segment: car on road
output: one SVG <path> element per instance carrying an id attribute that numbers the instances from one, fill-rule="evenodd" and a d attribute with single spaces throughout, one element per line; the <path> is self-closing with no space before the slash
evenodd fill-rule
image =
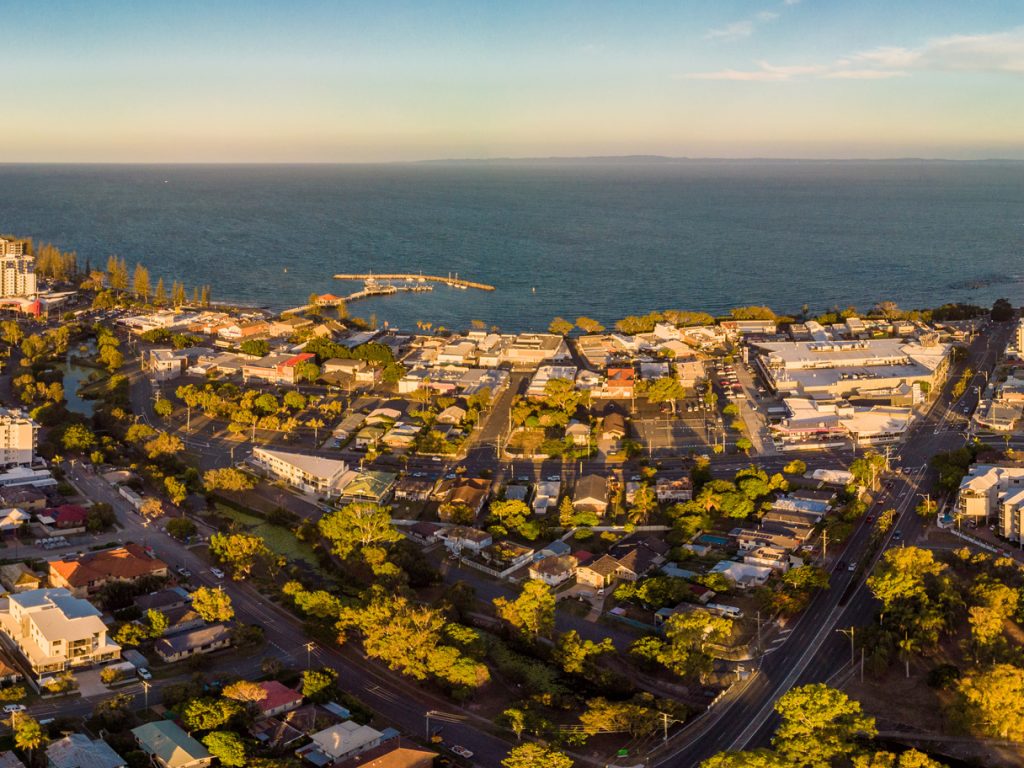
<path id="1" fill-rule="evenodd" d="M 459 745 L 453 745 L 451 748 L 451 752 L 459 757 L 467 760 L 473 757 L 474 753 L 471 751 Z"/>
<path id="2" fill-rule="evenodd" d="M 902 538 L 902 534 L 901 532 L 897 530 L 893 535 L 893 540 L 896 541 L 900 541 Z"/>
<path id="3" fill-rule="evenodd" d="M 850 572 L 855 572 L 856 570 L 856 563 L 852 562 L 848 564 L 848 566 L 847 570 Z"/>
<path id="4" fill-rule="evenodd" d="M 874 522 L 874 516 L 872 515 L 868 515 L 865 520 L 866 524 L 870 524 Z"/>
<path id="5" fill-rule="evenodd" d="M 210 567 L 210 573 L 218 579 L 222 579 L 225 577 L 225 573 L 221 569 L 214 567 Z"/>
<path id="6" fill-rule="evenodd" d="M 152 680 L 152 674 L 147 668 L 143 667 L 137 669 L 137 673 L 140 679 L 147 681 Z"/>
<path id="7" fill-rule="evenodd" d="M 557 482 L 561 479 L 559 475 L 550 475 L 546 477 L 546 480 L 550 482 Z"/>
<path id="8" fill-rule="evenodd" d="M 11 714 L 18 713 L 26 711 L 26 706 L 19 704 L 8 704 L 3 706 L 3 712 L 6 714 Z"/>
<path id="9" fill-rule="evenodd" d="M 189 578 L 192 576 L 192 572 L 187 568 L 183 566 L 180 566 L 175 569 L 177 573 L 184 578 Z"/>

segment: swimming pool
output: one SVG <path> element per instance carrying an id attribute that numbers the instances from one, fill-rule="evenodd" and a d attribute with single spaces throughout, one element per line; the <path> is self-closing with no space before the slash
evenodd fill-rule
<path id="1" fill-rule="evenodd" d="M 697 543 L 709 546 L 717 546 L 721 547 L 729 545 L 729 541 L 726 537 L 707 534 L 703 534 L 696 539 Z"/>

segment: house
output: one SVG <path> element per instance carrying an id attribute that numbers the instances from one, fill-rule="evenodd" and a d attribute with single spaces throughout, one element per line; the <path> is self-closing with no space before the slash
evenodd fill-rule
<path id="1" fill-rule="evenodd" d="M 239 342 L 249 339 L 258 338 L 270 334 L 270 325 L 262 321 L 249 321 L 247 322 L 232 322 L 218 329 L 217 335 L 226 341 Z"/>
<path id="2" fill-rule="evenodd" d="M 542 581 L 552 587 L 557 586 L 570 579 L 576 574 L 577 566 L 577 560 L 571 555 L 550 555 L 532 563 L 528 570 L 530 578 Z"/>
<path id="3" fill-rule="evenodd" d="M 641 539 L 630 539 L 624 540 L 611 547 L 608 554 L 618 562 L 617 576 L 627 581 L 634 581 L 651 571 L 654 567 L 659 566 L 665 562 L 665 557 L 669 550 L 668 546 L 663 540 L 653 537 L 648 537 Z"/>
<path id="4" fill-rule="evenodd" d="M 191 597 L 187 590 L 179 587 L 158 590 L 154 592 L 136 597 L 134 602 L 137 608 L 143 613 L 151 609 L 163 612 L 173 609 L 184 607 L 191 603 Z"/>
<path id="5" fill-rule="evenodd" d="M 0 583 L 8 592 L 17 593 L 39 589 L 43 583 L 43 579 L 24 563 L 19 562 L 11 564 L 0 566 Z"/>
<path id="6" fill-rule="evenodd" d="M 303 703 L 303 695 L 275 680 L 257 683 L 267 695 L 255 704 L 262 717 L 269 717 L 278 715 L 298 708 Z"/>
<path id="7" fill-rule="evenodd" d="M 11 685 L 24 679 L 23 675 L 17 666 L 15 660 L 9 656 L 4 651 L 0 650 L 0 685 Z"/>
<path id="8" fill-rule="evenodd" d="M 25 764 L 19 759 L 13 751 L 4 751 L 0 753 L 0 768 L 25 768 Z"/>
<path id="9" fill-rule="evenodd" d="M 591 431 L 589 425 L 583 423 L 576 420 L 570 420 L 565 430 L 565 437 L 572 441 L 573 445 L 579 447 L 585 447 L 589 445 Z"/>
<path id="10" fill-rule="evenodd" d="M 13 535 L 20 531 L 31 519 L 31 515 L 23 510 L 18 508 L 0 509 L 0 534 L 7 535 Z"/>
<path id="11" fill-rule="evenodd" d="M 362 502 L 369 502 L 377 504 L 384 504 L 391 498 L 397 479 L 397 473 L 369 469 L 365 470 L 351 470 L 343 476 L 340 482 L 341 491 L 339 501 L 343 503 Z"/>
<path id="12" fill-rule="evenodd" d="M 459 426 L 466 417 L 467 413 L 466 409 L 458 405 L 452 404 L 440 412 L 435 419 L 435 423 L 439 424 Z"/>
<path id="13" fill-rule="evenodd" d="M 365 360 L 332 358 L 323 362 L 322 372 L 325 377 L 341 377 L 351 380 L 355 383 L 364 384 L 376 384 L 381 378 L 381 369 L 370 366 Z"/>
<path id="14" fill-rule="evenodd" d="M 88 514 L 88 510 L 79 505 L 71 504 L 64 504 L 57 507 L 45 510 L 44 516 L 51 518 L 53 522 L 50 527 L 61 530 L 84 528 L 87 522 Z"/>
<path id="15" fill-rule="evenodd" d="M 196 655 L 203 654 L 227 647 L 231 644 L 230 630 L 223 624 L 214 624 L 209 626 L 168 637 L 160 638 L 154 645 L 154 651 L 166 662 L 176 662 Z"/>
<path id="16" fill-rule="evenodd" d="M 213 757 L 200 742 L 190 736 L 175 723 L 169 720 L 158 720 L 133 728 L 132 733 L 141 750 L 150 756 L 151 761 L 159 768 L 204 768 L 212 764 Z"/>
<path id="17" fill-rule="evenodd" d="M 421 426 L 409 423 L 401 422 L 397 422 L 387 431 L 381 439 L 382 443 L 394 451 L 400 452 L 413 448 L 416 438 L 422 430 Z"/>
<path id="18" fill-rule="evenodd" d="M 348 465 L 344 461 L 316 456 L 256 447 L 253 451 L 251 459 L 255 466 L 274 477 L 284 481 L 304 492 L 326 495 L 331 495 L 339 491 L 339 481 L 348 470 Z"/>
<path id="19" fill-rule="evenodd" d="M 614 398 L 630 399 L 634 398 L 636 376 L 635 369 L 631 366 L 616 366 L 607 368 L 605 389 L 608 396 Z"/>
<path id="20" fill-rule="evenodd" d="M 366 751 L 352 758 L 334 764 L 334 768 L 431 768 L 437 755 L 412 744 L 407 744 L 398 739 L 393 739 L 375 748 Z"/>
<path id="21" fill-rule="evenodd" d="M 688 476 L 675 479 L 663 478 L 657 478 L 655 485 L 656 496 L 659 503 L 676 503 L 692 500 L 692 481 Z"/>
<path id="22" fill-rule="evenodd" d="M 310 760 L 317 765 L 322 765 L 326 762 L 336 762 L 362 753 L 379 746 L 384 738 L 382 733 L 370 727 L 348 720 L 312 734 L 313 743 L 295 754 L 303 757 L 310 753 L 322 755 L 327 760 L 315 759 Z"/>
<path id="23" fill-rule="evenodd" d="M 48 499 L 47 494 L 35 487 L 25 486 L 8 487 L 0 489 L 0 503 L 6 507 L 16 507 L 30 511 L 41 511 L 46 508 Z"/>
<path id="24" fill-rule="evenodd" d="M 536 484 L 533 502 L 533 507 L 534 513 L 539 515 L 544 514 L 551 508 L 557 504 L 561 489 L 561 481 L 541 481 Z"/>
<path id="25" fill-rule="evenodd" d="M 451 482 L 443 503 L 439 509 L 439 516 L 444 522 L 450 517 L 452 508 L 463 507 L 469 510 L 473 518 L 477 517 L 480 513 L 489 496 L 491 484 L 490 480 L 483 478 L 475 478 L 461 477 Z"/>
<path id="26" fill-rule="evenodd" d="M 371 425 L 363 426 L 355 435 L 354 444 L 355 449 L 366 450 L 376 447 L 380 442 L 387 431 L 382 427 Z"/>
<path id="27" fill-rule="evenodd" d="M 583 476 L 576 484 L 572 503 L 575 510 L 580 511 L 592 511 L 602 516 L 606 512 L 608 504 L 608 482 L 606 477 L 591 474 Z"/>
<path id="28" fill-rule="evenodd" d="M 198 629 L 205 626 L 205 621 L 189 604 L 166 609 L 162 611 L 167 619 L 168 625 L 162 635 L 166 637 Z"/>
<path id="29" fill-rule="evenodd" d="M 128 763 L 103 740 L 91 740 L 85 734 L 73 733 L 46 746 L 47 768 L 124 768 Z"/>
<path id="30" fill-rule="evenodd" d="M 85 666 L 120 658 L 121 647 L 107 639 L 107 627 L 101 619 L 100 611 L 85 600 L 74 597 L 66 588 L 32 590 L 9 596 L 5 607 L 0 600 L 0 628 L 20 650 L 34 672 L 40 675 L 51 672 L 63 671 L 69 667 Z"/>
<path id="31" fill-rule="evenodd" d="M 434 485 L 434 481 L 429 479 L 407 476 L 399 480 L 394 490 L 394 499 L 404 501 L 424 501 L 428 500 L 433 489 Z"/>
<path id="32" fill-rule="evenodd" d="M 578 565 L 576 572 L 576 583 L 600 589 L 609 586 L 616 577 L 619 566 L 618 561 L 608 555 L 604 555 L 595 561 Z"/>
<path id="33" fill-rule="evenodd" d="M 485 548 L 492 544 L 492 537 L 488 532 L 478 529 L 465 526 L 454 526 L 436 534 L 438 538 L 443 540 L 446 548 L 453 553 L 460 554 L 466 550 L 478 554 Z"/>
<path id="34" fill-rule="evenodd" d="M 764 585 L 773 573 L 773 569 L 768 567 L 724 560 L 719 562 L 711 569 L 710 573 L 720 573 L 742 589 Z"/>
<path id="35" fill-rule="evenodd" d="M 102 550 L 51 562 L 49 566 L 49 580 L 52 587 L 68 589 L 75 597 L 85 597 L 96 594 L 107 584 L 117 582 L 133 584 L 147 578 L 165 578 L 170 574 L 167 564 L 156 558 L 148 556 L 141 546 L 131 543 L 114 549 Z"/>

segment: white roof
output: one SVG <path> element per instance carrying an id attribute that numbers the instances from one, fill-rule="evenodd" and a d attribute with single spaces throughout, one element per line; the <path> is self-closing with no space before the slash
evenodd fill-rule
<path id="1" fill-rule="evenodd" d="M 358 724 L 350 720 L 335 725 L 327 729 L 318 732 L 312 736 L 313 740 L 322 751 L 332 757 L 336 757 L 348 754 L 367 745 L 383 737 L 380 732 L 368 726 Z"/>
<path id="2" fill-rule="evenodd" d="M 303 454 L 280 451 L 263 448 L 255 448 L 254 454 L 265 456 L 290 465 L 313 477 L 329 479 L 334 477 L 348 468 L 344 461 Z"/>

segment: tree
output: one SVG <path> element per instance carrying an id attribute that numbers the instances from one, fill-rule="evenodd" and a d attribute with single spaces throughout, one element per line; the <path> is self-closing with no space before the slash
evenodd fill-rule
<path id="1" fill-rule="evenodd" d="M 537 580 L 527 580 L 523 585 L 519 596 L 511 602 L 505 598 L 497 598 L 493 601 L 499 617 L 507 622 L 525 636 L 535 639 L 542 635 L 549 635 L 554 626 L 555 598 L 547 584 Z"/>
<path id="2" fill-rule="evenodd" d="M 526 712 L 519 708 L 508 708 L 502 714 L 502 718 L 508 727 L 515 735 L 518 741 L 521 738 L 522 733 L 526 726 Z"/>
<path id="3" fill-rule="evenodd" d="M 868 451 L 861 457 L 854 460 L 850 465 L 849 470 L 858 484 L 872 490 L 875 486 L 879 474 L 885 470 L 886 460 L 884 456 L 872 451 Z"/>
<path id="4" fill-rule="evenodd" d="M 200 587 L 192 594 L 192 609 L 208 622 L 223 622 L 230 621 L 234 616 L 234 612 L 229 595 L 221 588 Z"/>
<path id="5" fill-rule="evenodd" d="M 242 713 L 244 708 L 237 702 L 229 699 L 207 697 L 190 699 L 181 710 L 181 719 L 187 730 L 192 731 L 205 731 L 218 728 L 226 724 L 234 717 Z"/>
<path id="6" fill-rule="evenodd" d="M 700 768 L 793 768 L 792 764 L 784 760 L 770 750 L 760 749 L 760 750 L 737 752 L 726 752 L 715 755 L 700 764 Z"/>
<path id="7" fill-rule="evenodd" d="M 14 346 L 20 345 L 24 337 L 24 333 L 19 323 L 13 320 L 5 320 L 0 323 L 0 338 L 9 345 L 9 353 Z"/>
<path id="8" fill-rule="evenodd" d="M 129 622 L 122 625 L 114 635 L 115 642 L 124 646 L 137 646 L 151 639 L 150 631 L 145 627 L 135 622 Z"/>
<path id="9" fill-rule="evenodd" d="M 330 668 L 305 670 L 302 675 L 302 695 L 314 701 L 327 701 L 332 697 L 337 681 L 337 672 Z"/>
<path id="10" fill-rule="evenodd" d="M 146 618 L 149 625 L 149 630 L 151 638 L 157 638 L 163 635 L 169 627 L 169 620 L 167 616 L 159 610 L 153 609 L 149 609 L 146 614 Z"/>
<path id="11" fill-rule="evenodd" d="M 322 535 L 332 543 L 332 549 L 339 557 L 346 558 L 356 551 L 371 546 L 381 546 L 399 541 L 402 537 L 391 522 L 391 512 L 389 507 L 366 502 L 355 502 L 320 518 L 318 527 Z"/>
<path id="12" fill-rule="evenodd" d="M 155 402 L 153 406 L 155 414 L 160 417 L 166 419 L 173 413 L 174 407 L 170 400 L 164 398 L 160 398 Z"/>
<path id="13" fill-rule="evenodd" d="M 576 319 L 576 326 L 582 331 L 587 334 L 595 334 L 600 333 L 605 330 L 605 327 L 596 320 L 585 316 L 581 316 Z"/>
<path id="14" fill-rule="evenodd" d="M 65 451 L 78 452 L 86 452 L 93 448 L 97 443 L 96 435 L 89 428 L 82 424 L 77 423 L 73 423 L 66 428 L 61 438 L 61 444 Z"/>
<path id="15" fill-rule="evenodd" d="M 181 439 L 174 435 L 164 432 L 159 432 L 157 435 L 145 443 L 144 447 L 147 457 L 153 460 L 157 459 L 163 456 L 174 456 L 184 451 L 184 444 Z"/>
<path id="16" fill-rule="evenodd" d="M 301 410 L 306 407 L 306 398 L 300 393 L 294 390 L 288 390 L 283 396 L 283 405 L 293 410 Z"/>
<path id="17" fill-rule="evenodd" d="M 221 693 L 224 697 L 244 703 L 254 703 L 265 700 L 268 692 L 259 684 L 243 679 L 232 683 L 224 687 Z"/>
<path id="18" fill-rule="evenodd" d="M 45 746 L 48 741 L 46 734 L 39 722 L 26 713 L 14 713 L 12 717 L 12 727 L 14 734 L 14 742 L 16 747 L 27 752 L 33 757 L 35 751 Z"/>
<path id="19" fill-rule="evenodd" d="M 571 499 L 568 495 L 563 497 L 559 505 L 559 525 L 564 528 L 572 527 L 574 520 L 575 510 Z"/>
<path id="20" fill-rule="evenodd" d="M 208 492 L 219 490 L 234 491 L 239 492 L 249 490 L 255 487 L 255 481 L 247 474 L 233 467 L 207 470 L 203 476 L 203 485 Z"/>
<path id="21" fill-rule="evenodd" d="M 567 336 L 574 328 L 574 324 L 561 317 L 555 317 L 548 326 L 548 331 L 553 334 L 563 336 Z"/>
<path id="22" fill-rule="evenodd" d="M 167 296 L 164 281 L 162 277 L 159 277 L 153 295 L 153 305 L 161 306 L 167 303 Z"/>
<path id="23" fill-rule="evenodd" d="M 202 741 L 212 755 L 217 758 L 222 766 L 237 767 L 245 766 L 248 762 L 245 746 L 241 739 L 234 733 L 229 731 L 213 731 L 205 736 Z"/>
<path id="24" fill-rule="evenodd" d="M 186 486 L 181 480 L 173 476 L 168 476 L 164 478 L 164 485 L 169 499 L 175 505 L 181 505 L 186 500 L 188 493 Z"/>
<path id="25" fill-rule="evenodd" d="M 651 513 L 658 509 L 658 504 L 656 490 L 647 483 L 641 483 L 639 487 L 635 490 L 632 502 L 628 512 L 628 518 L 629 522 L 635 525 L 640 525 L 646 523 Z"/>
<path id="26" fill-rule="evenodd" d="M 702 677 L 710 671 L 711 659 L 707 652 L 708 646 L 725 642 L 732 634 L 732 621 L 727 618 L 713 615 L 705 610 L 698 610 L 673 614 L 664 624 L 664 641 L 653 638 L 642 638 L 632 649 L 635 655 L 661 664 L 677 675 Z"/>
<path id="27" fill-rule="evenodd" d="M 834 758 L 855 753 L 855 738 L 860 736 L 874 737 L 876 731 L 874 718 L 864 714 L 859 703 L 848 698 L 846 694 L 819 683 L 792 688 L 777 701 L 774 708 L 782 720 L 771 743 L 779 755 L 795 766 L 829 766 Z"/>
<path id="28" fill-rule="evenodd" d="M 738 438 L 736 441 L 736 448 L 748 456 L 753 446 L 752 441 L 744 436 Z"/>
<path id="29" fill-rule="evenodd" d="M 236 577 L 244 578 L 250 574 L 258 559 L 269 557 L 271 553 L 262 537 L 243 533 L 214 533 L 210 540 L 210 551 L 220 562 L 229 566 Z"/>
<path id="30" fill-rule="evenodd" d="M 1012 734 L 1020 734 L 1024 726 L 1024 669 L 1008 664 L 997 664 L 988 669 L 978 671 L 960 678 L 956 687 L 958 698 L 956 710 L 975 733 L 1006 739 Z"/>
<path id="31" fill-rule="evenodd" d="M 901 547 L 886 551 L 881 565 L 867 581 L 867 585 L 871 591 L 883 604 L 883 611 L 890 612 L 896 604 L 926 597 L 926 577 L 938 575 L 946 566 L 935 561 L 932 551 L 913 547 Z"/>
<path id="32" fill-rule="evenodd" d="M 240 351 L 244 354 L 259 357 L 265 357 L 269 352 L 270 346 L 268 341 L 260 339 L 247 339 L 240 344 Z"/>
<path id="33" fill-rule="evenodd" d="M 136 297 L 141 299 L 143 302 L 148 301 L 150 290 L 150 279 L 148 269 L 141 264 L 137 264 L 134 272 L 132 284 L 132 290 Z"/>
<path id="34" fill-rule="evenodd" d="M 540 744 L 528 743 L 514 747 L 500 765 L 504 768 L 572 768 L 574 762 L 569 756 Z"/>
<path id="35" fill-rule="evenodd" d="M 661 403 L 666 402 L 670 403 L 673 415 L 675 414 L 677 401 L 685 397 L 685 391 L 678 379 L 674 377 L 668 376 L 654 380 L 647 388 L 646 397 L 650 403 Z"/>
<path id="36" fill-rule="evenodd" d="M 164 509 L 162 502 L 157 497 L 146 497 L 139 508 L 139 512 L 143 517 L 150 518 L 156 518 L 163 515 Z"/>
<path id="37" fill-rule="evenodd" d="M 555 646 L 554 659 L 566 674 L 584 675 L 588 670 L 593 668 L 598 659 L 606 654 L 614 653 L 615 649 L 611 640 L 607 637 L 598 644 L 590 640 L 583 640 L 574 629 L 559 636 Z"/>
<path id="38" fill-rule="evenodd" d="M 931 759 L 926 755 L 914 749 L 911 749 L 898 755 L 887 752 L 878 752 L 868 755 L 860 755 L 853 758 L 853 768 L 945 768 L 944 764 Z"/>
<path id="39" fill-rule="evenodd" d="M 195 534 L 197 529 L 195 523 L 187 517 L 177 517 L 169 520 L 166 524 L 167 533 L 176 539 L 180 540 L 184 540 Z"/>
<path id="40" fill-rule="evenodd" d="M 98 353 L 98 361 L 107 368 L 108 371 L 112 373 L 121 368 L 124 362 L 123 354 L 114 346 L 110 345 L 100 346 Z"/>
<path id="41" fill-rule="evenodd" d="M 803 475 L 807 470 L 807 466 L 805 462 L 795 458 L 784 466 L 783 471 L 785 474 L 794 475 Z"/>
<path id="42" fill-rule="evenodd" d="M 584 733 L 589 736 L 609 732 L 626 732 L 636 739 L 648 735 L 657 727 L 659 720 L 659 713 L 641 699 L 625 702 L 611 701 L 598 697 L 587 702 L 587 708 L 580 716 L 580 722 Z"/>
<path id="43" fill-rule="evenodd" d="M 990 315 L 992 320 L 996 322 L 1006 322 L 1014 318 L 1014 309 L 1011 303 L 1006 298 L 1000 298 L 995 301 L 992 306 Z"/>
<path id="44" fill-rule="evenodd" d="M 319 366 L 312 362 L 308 361 L 304 361 L 295 366 L 295 375 L 296 381 L 301 381 L 314 382 L 320 377 L 321 373 Z"/>

